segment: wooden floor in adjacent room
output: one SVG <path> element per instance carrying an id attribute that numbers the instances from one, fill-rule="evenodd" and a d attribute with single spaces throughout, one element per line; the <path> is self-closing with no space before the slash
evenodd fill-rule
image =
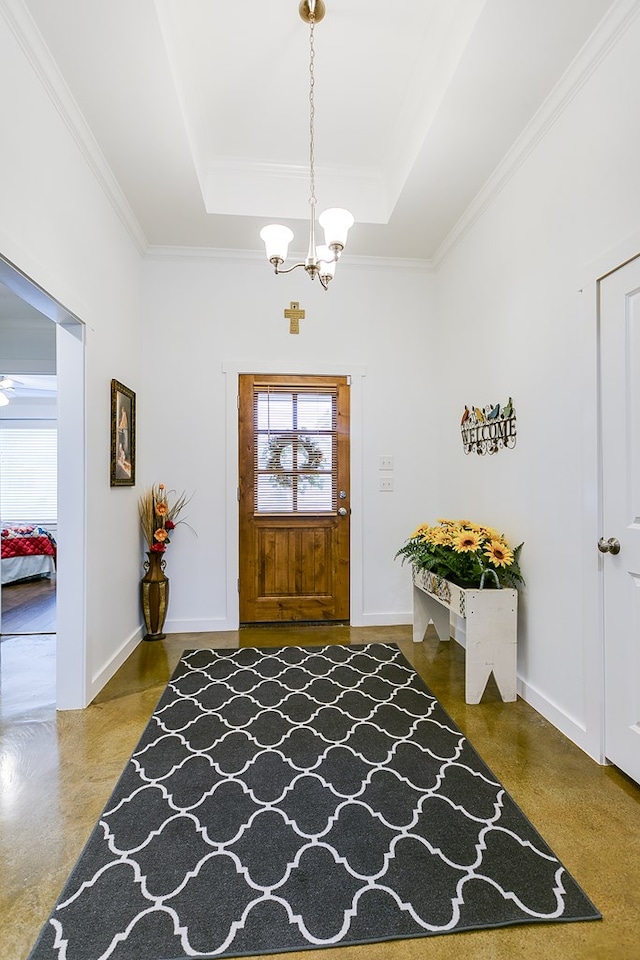
<path id="1" fill-rule="evenodd" d="M 156 704 L 182 650 L 203 647 L 346 644 L 379 641 L 397 642 L 438 698 L 604 916 L 604 921 L 525 926 L 282 955 L 283 960 L 417 960 L 512 960 L 518 958 L 561 960 L 640 960 L 640 788 L 614 768 L 595 764 L 523 701 L 504 704 L 491 682 L 480 705 L 464 704 L 464 652 L 454 643 L 441 643 L 429 633 L 424 643 L 412 644 L 410 627 L 285 626 L 249 628 L 230 633 L 169 635 L 166 640 L 141 644 L 87 710 L 55 713 L 55 638 L 42 636 L 8 637 L 0 643 L 0 735 L 3 745 L 0 754 L 0 960 L 25 959 Z"/>
<path id="2" fill-rule="evenodd" d="M 56 633 L 56 580 L 55 576 L 13 582 L 2 586 L 0 632 L 2 636 L 32 634 Z"/>

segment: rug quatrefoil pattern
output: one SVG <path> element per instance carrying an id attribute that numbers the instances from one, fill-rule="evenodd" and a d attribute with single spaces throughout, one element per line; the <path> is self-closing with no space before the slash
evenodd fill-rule
<path id="1" fill-rule="evenodd" d="M 423 936 L 520 923 L 597 919 L 597 911 L 393 643 L 357 646 L 186 651 L 31 955 L 32 960 L 169 960 L 180 958 L 250 955 Z"/>

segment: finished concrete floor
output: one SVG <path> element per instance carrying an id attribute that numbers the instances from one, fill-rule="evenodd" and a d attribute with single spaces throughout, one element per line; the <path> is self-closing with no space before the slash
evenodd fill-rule
<path id="1" fill-rule="evenodd" d="M 54 703 L 54 637 L 7 637 L 0 645 L 0 960 L 25 960 L 156 704 L 182 650 L 200 647 L 272 646 L 383 641 L 396 642 L 557 855 L 603 914 L 604 920 L 581 923 L 532 925 L 283 955 L 273 960 L 510 960 L 521 958 L 553 960 L 640 960 L 640 787 L 614 768 L 598 766 L 523 701 L 503 704 L 492 680 L 480 705 L 464 704 L 464 651 L 454 643 L 441 643 L 429 633 L 421 644 L 411 643 L 411 627 L 350 628 L 345 626 L 249 627 L 238 632 L 170 635 L 163 641 L 141 644 L 87 710 L 56 713 Z"/>

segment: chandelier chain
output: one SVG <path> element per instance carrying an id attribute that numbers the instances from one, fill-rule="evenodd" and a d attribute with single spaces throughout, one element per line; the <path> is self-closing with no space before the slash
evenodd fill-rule
<path id="1" fill-rule="evenodd" d="M 315 58 L 314 35 L 315 18 L 312 12 L 310 27 L 310 50 L 309 73 L 309 109 L 310 113 L 309 130 L 310 134 L 309 149 L 310 175 L 310 204 L 316 205 L 315 186 L 315 172 L 314 168 L 315 152 L 314 130 L 315 110 L 315 102 L 314 91 L 315 83 L 314 62 Z"/>
<path id="2" fill-rule="evenodd" d="M 300 0 L 298 12 L 302 20 L 309 24 L 309 62 L 308 66 L 309 82 L 308 93 L 309 115 L 309 178 L 310 192 L 309 243 L 307 257 L 287 268 L 283 267 L 287 257 L 289 244 L 294 238 L 292 229 L 281 224 L 269 224 L 259 232 L 265 243 L 267 258 L 274 268 L 276 274 L 289 273 L 302 266 L 312 280 L 317 278 L 325 291 L 334 275 L 336 265 L 345 245 L 348 231 L 354 222 L 353 216 L 346 210 L 337 207 L 326 210 L 318 217 L 318 226 L 324 230 L 324 243 L 316 247 L 316 214 L 315 153 L 315 25 L 325 17 L 325 0 Z"/>

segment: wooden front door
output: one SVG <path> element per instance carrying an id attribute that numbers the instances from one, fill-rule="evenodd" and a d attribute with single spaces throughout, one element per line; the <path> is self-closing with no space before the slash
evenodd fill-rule
<path id="1" fill-rule="evenodd" d="M 244 623 L 284 621 L 346 621 L 349 617 L 349 387 L 347 377 L 242 375 L 239 379 L 239 401 L 240 621 Z"/>

